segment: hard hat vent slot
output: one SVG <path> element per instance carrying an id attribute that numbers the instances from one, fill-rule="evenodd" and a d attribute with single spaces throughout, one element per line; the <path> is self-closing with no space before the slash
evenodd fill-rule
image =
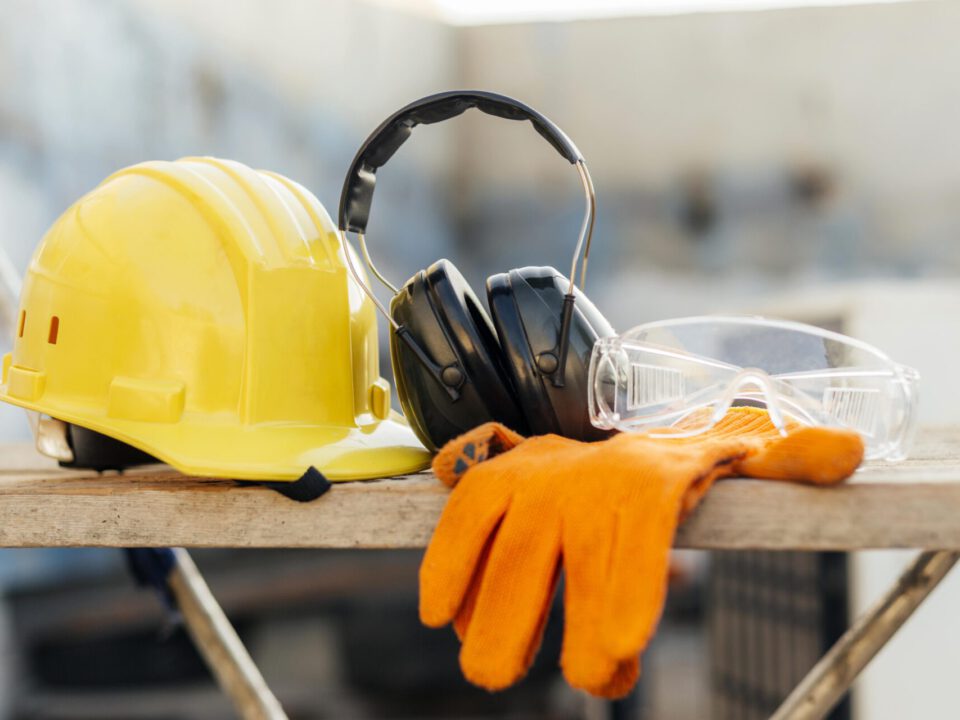
<path id="1" fill-rule="evenodd" d="M 59 327 L 59 316 L 52 316 L 51 318 L 48 336 L 48 344 L 56 344 L 57 342 Z"/>
<path id="2" fill-rule="evenodd" d="M 25 322 L 26 314 L 25 310 L 21 310 L 19 319 L 18 332 L 18 337 L 23 337 Z"/>

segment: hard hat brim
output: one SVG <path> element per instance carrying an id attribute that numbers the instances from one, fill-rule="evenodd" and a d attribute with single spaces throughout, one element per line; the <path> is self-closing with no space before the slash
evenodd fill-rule
<path id="1" fill-rule="evenodd" d="M 103 413 L 92 415 L 89 407 L 39 405 L 10 395 L 6 385 L 0 385 L 0 400 L 102 433 L 142 450 L 187 475 L 250 480 L 295 481 L 312 465 L 331 481 L 365 480 L 415 473 L 428 467 L 431 457 L 402 417 L 392 411 L 389 418 L 358 427 L 339 427 L 284 423 L 242 425 L 233 417 L 185 416 L 177 423 L 156 423 L 113 418 Z"/>

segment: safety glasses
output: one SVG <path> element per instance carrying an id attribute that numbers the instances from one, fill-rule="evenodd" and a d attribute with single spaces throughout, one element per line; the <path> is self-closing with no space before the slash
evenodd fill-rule
<path id="1" fill-rule="evenodd" d="M 790 423 L 855 429 L 864 437 L 867 459 L 901 460 L 907 455 L 915 426 L 919 374 L 914 369 L 895 363 L 878 349 L 852 338 L 800 323 L 752 317 L 703 316 L 643 324 L 622 335 L 598 340 L 594 347 L 589 372 L 589 401 L 592 424 L 604 429 L 647 432 L 656 428 L 655 436 L 692 436 L 711 428 L 734 404 L 766 407 L 773 423 L 785 434 Z"/>

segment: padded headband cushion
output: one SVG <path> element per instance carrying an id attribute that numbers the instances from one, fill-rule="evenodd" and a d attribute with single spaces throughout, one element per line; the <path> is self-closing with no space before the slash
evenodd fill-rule
<path id="1" fill-rule="evenodd" d="M 534 434 L 556 433 L 573 439 L 596 440 L 609 436 L 608 432 L 597 429 L 590 422 L 587 398 L 588 367 L 593 346 L 597 339 L 614 334 L 613 328 L 586 296 L 575 289 L 575 300 L 563 387 L 555 387 L 547 371 L 558 353 L 563 301 L 569 285 L 569 280 L 552 267 L 525 267 L 489 277 L 487 291 L 492 319 L 530 431 Z"/>
<path id="2" fill-rule="evenodd" d="M 461 397 L 452 402 L 443 387 L 426 370 L 404 343 L 391 332 L 391 349 L 398 388 L 404 410 L 421 439 L 430 449 L 437 449 L 454 437 L 486 421 L 496 420 L 521 433 L 527 433 L 527 428 L 490 319 L 462 275 L 451 262 L 441 259 L 411 279 L 391 303 L 391 314 L 399 324 L 405 326 L 434 362 L 444 369 L 453 365 L 462 372 L 463 381 L 458 388 Z"/>

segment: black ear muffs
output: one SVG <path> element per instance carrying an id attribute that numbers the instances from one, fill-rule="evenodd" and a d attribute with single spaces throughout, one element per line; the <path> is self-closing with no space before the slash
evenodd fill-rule
<path id="1" fill-rule="evenodd" d="M 391 358 L 402 407 L 416 433 L 428 448 L 436 449 L 449 439 L 487 420 L 496 420 L 520 432 L 528 432 L 510 377 L 504 365 L 503 354 L 489 317 L 460 272 L 448 260 L 439 260 L 407 282 L 391 303 L 391 317 L 412 336 L 420 347 L 440 369 L 440 383 L 432 373 L 425 373 L 420 357 L 396 332 L 391 334 Z M 459 394 L 454 402 L 450 397 L 451 390 Z"/>
<path id="2" fill-rule="evenodd" d="M 589 359 L 596 339 L 613 334 L 613 329 L 588 299 L 553 267 L 526 267 L 490 277 L 486 286 L 492 321 L 458 270 L 448 260 L 440 260 L 411 278 L 399 291 L 389 284 L 370 262 L 364 238 L 378 170 L 410 136 L 413 126 L 443 121 L 474 107 L 490 115 L 528 121 L 578 171 L 587 199 L 587 212 L 575 252 L 573 274 L 582 251 L 585 266 L 589 251 L 595 207 L 594 189 L 583 157 L 569 138 L 543 115 L 520 102 L 498 94 L 478 91 L 456 91 L 425 97 L 395 112 L 368 137 L 355 157 L 344 183 L 339 210 L 339 225 L 345 243 L 347 231 L 357 232 L 369 269 L 395 293 L 388 314 L 354 266 L 350 250 L 343 253 L 352 276 L 391 323 L 391 359 L 400 401 L 407 419 L 428 450 L 436 450 L 452 438 L 484 422 L 494 419 L 523 434 L 555 433 L 579 440 L 596 440 L 609 434 L 590 425 L 587 386 Z"/>
<path id="3" fill-rule="evenodd" d="M 562 310 L 569 280 L 552 267 L 525 267 L 489 277 L 487 284 L 487 294 L 493 320 L 527 425 L 533 435 L 553 433 L 581 440 L 602 439 L 610 434 L 595 427 L 590 422 L 586 385 L 591 351 L 597 339 L 615 334 L 611 326 L 585 295 L 576 290 L 565 365 L 561 370 L 559 342 L 562 324 Z M 556 376 L 562 371 L 562 380 Z"/>

